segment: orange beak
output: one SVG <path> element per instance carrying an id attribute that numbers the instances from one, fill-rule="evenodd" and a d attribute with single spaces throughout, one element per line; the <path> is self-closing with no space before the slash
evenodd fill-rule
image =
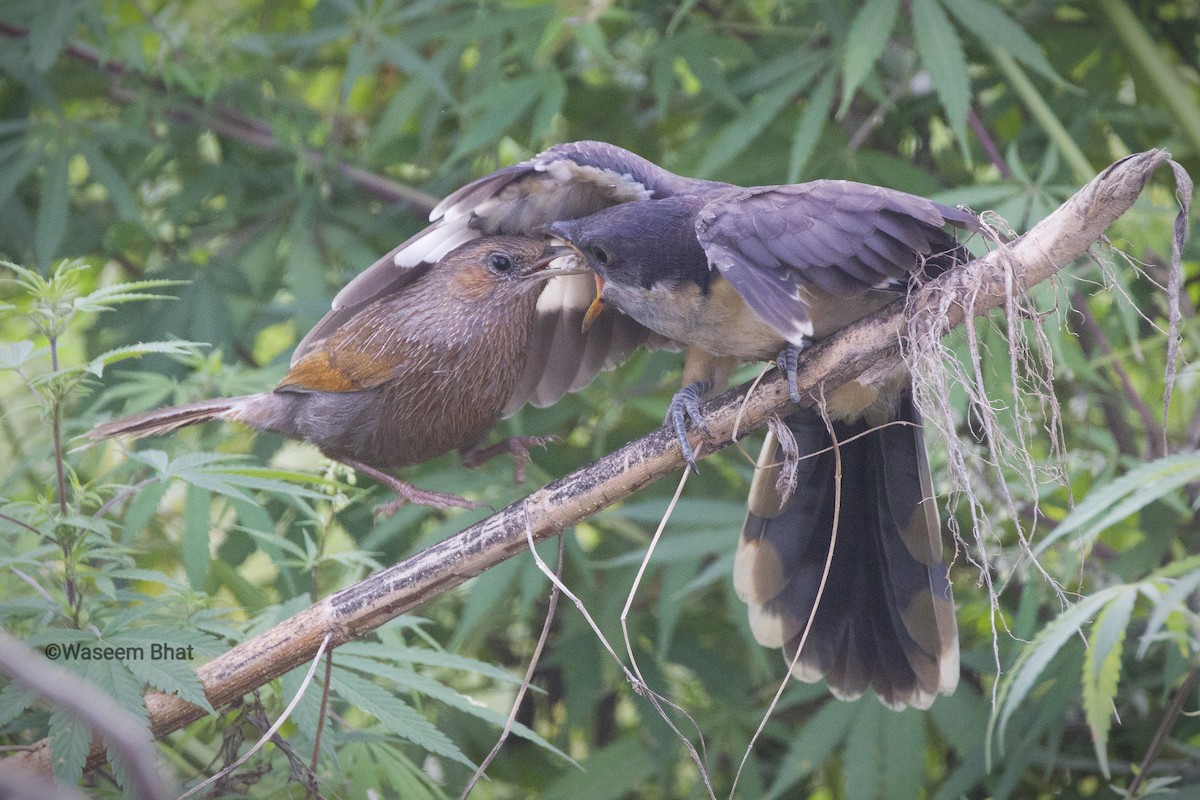
<path id="1" fill-rule="evenodd" d="M 602 295 L 604 284 L 603 278 L 598 274 L 595 275 L 596 287 L 596 296 L 586 311 L 582 323 L 582 332 L 586 333 L 594 322 L 604 310 L 605 304 Z"/>

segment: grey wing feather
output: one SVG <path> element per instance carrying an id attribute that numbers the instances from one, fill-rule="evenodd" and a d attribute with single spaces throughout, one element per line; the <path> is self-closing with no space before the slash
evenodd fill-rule
<path id="1" fill-rule="evenodd" d="M 557 220 L 575 219 L 625 201 L 667 196 L 712 183 L 680 177 L 624 149 L 602 142 L 581 141 L 554 146 L 525 162 L 506 167 L 462 186 L 439 203 L 430 214 L 431 224 L 382 257 L 343 288 L 334 299 L 332 310 L 302 339 L 292 357 L 293 364 L 320 341 L 369 304 L 402 289 L 413 280 L 410 272 L 436 262 L 456 247 L 478 236 L 496 234 L 538 234 L 541 227 Z M 555 279 L 539 301 L 539 321 L 525 373 L 505 413 L 511 413 L 527 401 L 544 406 L 590 382 L 598 372 L 626 359 L 638 346 L 667 347 L 675 345 L 612 310 L 601 317 L 585 336 L 581 331 L 582 316 L 594 293 L 588 275 L 570 279 Z M 555 300 L 569 304 L 555 307 Z"/>
<path id="2" fill-rule="evenodd" d="M 837 296 L 852 296 L 871 289 L 902 287 L 912 274 L 928 263 L 940 270 L 970 257 L 945 226 L 976 230 L 980 227 L 975 215 L 899 191 L 852 182 L 826 180 L 794 185 L 757 187 L 719 193 L 698 213 L 695 232 L 711 263 L 725 277 L 760 316 L 791 341 L 807 316 L 798 286 L 810 285 Z"/>
<path id="3" fill-rule="evenodd" d="M 537 322 L 524 372 L 503 412 L 504 417 L 510 415 L 527 403 L 540 407 L 551 405 L 564 395 L 584 388 L 602 371 L 610 369 L 630 357 L 637 348 L 679 350 L 682 346 L 651 331 L 627 316 L 611 309 L 602 314 L 584 334 L 582 330 L 583 317 L 595 294 L 594 278 L 589 274 L 555 278 L 550 281 L 539 300 Z"/>

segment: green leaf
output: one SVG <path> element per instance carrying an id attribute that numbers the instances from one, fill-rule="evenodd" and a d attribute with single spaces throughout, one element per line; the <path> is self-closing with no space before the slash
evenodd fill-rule
<path id="1" fill-rule="evenodd" d="M 1017 707 L 1023 702 L 1046 667 L 1067 641 L 1078 633 L 1082 625 L 1094 614 L 1122 593 L 1129 591 L 1129 587 L 1121 585 L 1107 588 L 1087 597 L 1062 613 L 1041 631 L 1035 639 L 1024 647 L 1014 666 L 1002 680 L 994 710 L 988 725 L 988 740 L 987 751 L 990 759 L 993 742 L 998 740 L 1002 754 L 1007 724 Z"/>
<path id="2" fill-rule="evenodd" d="M 80 151 L 86 159 L 91 173 L 106 190 L 111 201 L 122 219 L 137 223 L 141 223 L 141 209 L 133 192 L 126 183 L 123 175 L 104 155 L 99 149 L 84 139 L 78 143 Z"/>
<path id="3" fill-rule="evenodd" d="M 55 64 L 75 23 L 77 3 L 72 0 L 49 0 L 40 4 L 38 13 L 34 15 L 28 34 L 28 44 L 32 64 L 37 71 L 46 72 Z"/>
<path id="4" fill-rule="evenodd" d="M 373 676 L 390 681 L 400 690 L 411 690 L 463 712 L 501 728 L 507 720 L 507 714 L 496 711 L 441 683 L 433 678 L 389 663 L 381 658 L 376 659 L 345 655 L 339 650 L 338 666 L 354 669 L 366 676 Z M 514 734 L 534 743 L 567 761 L 573 761 L 570 757 L 522 723 L 516 722 L 512 729 Z M 385 658 L 391 657 L 381 646 L 381 656 Z"/>
<path id="5" fill-rule="evenodd" d="M 387 728 L 402 738 L 415 744 L 432 753 L 443 756 L 472 768 L 475 766 L 447 736 L 422 715 L 385 688 L 348 670 L 341 670 L 334 673 L 332 688 L 340 697 L 375 717 Z"/>
<path id="6" fill-rule="evenodd" d="M 1121 659 L 1126 632 L 1137 595 L 1136 590 L 1128 590 L 1118 595 L 1103 609 L 1092 631 L 1082 673 L 1083 704 L 1101 771 L 1107 779 L 1110 775 L 1107 752 L 1107 741 L 1113 715 L 1113 701 L 1116 695 L 1121 671 Z"/>
<path id="7" fill-rule="evenodd" d="M 842 99 L 837 113 L 839 117 L 844 114 L 860 84 L 882 54 L 889 36 L 895 27 L 900 4 L 899 0 L 868 0 L 859 10 L 850 26 L 846 39 L 842 62 L 843 81 L 842 88 Z"/>
<path id="8" fill-rule="evenodd" d="M 795 796 L 793 789 L 797 783 L 823 764 L 844 739 L 851 724 L 857 717 L 857 704 L 833 701 L 825 703 L 817 712 L 806 718 L 801 728 L 795 732 L 786 755 L 779 759 L 779 772 L 763 800 L 770 800 L 785 796 Z"/>
<path id="9" fill-rule="evenodd" d="M 82 774 L 92 736 L 90 728 L 63 708 L 56 706 L 51 711 L 49 725 L 50 751 L 52 755 L 51 765 L 55 779 L 63 784 L 72 785 L 78 782 Z"/>
<path id="10" fill-rule="evenodd" d="M 788 182 L 798 182 L 819 142 L 826 123 L 836 84 L 836 75 L 830 71 L 818 84 L 808 99 L 808 103 L 800 117 L 793 137 L 789 160 L 788 175 Z"/>
<path id="11" fill-rule="evenodd" d="M 913 707 L 902 711 L 883 714 L 882 725 L 879 730 L 882 758 L 882 777 L 885 790 L 881 795 L 887 797 L 919 797 L 925 782 L 925 760 L 921 757 L 926 751 L 926 733 L 923 713 Z"/>
<path id="12" fill-rule="evenodd" d="M 1060 86 L 1067 84 L 1049 62 L 1042 47 L 999 6 L 987 0 L 943 0 L 944 4 L 963 27 L 969 31 L 983 43 L 1000 48 Z"/>
<path id="13" fill-rule="evenodd" d="M 211 714 L 217 713 L 209 702 L 198 679 L 195 668 L 186 662 L 172 659 L 150 660 L 130 660 L 127 665 L 132 673 L 141 681 L 167 694 L 173 694 Z"/>
<path id="14" fill-rule="evenodd" d="M 794 95 L 801 91 L 816 76 L 799 72 L 798 78 L 757 94 L 744 113 L 738 115 L 713 136 L 696 170 L 698 176 L 711 176 L 742 154 L 791 101 Z"/>
<path id="15" fill-rule="evenodd" d="M 522 678 L 490 663 L 447 652 L 416 647 L 390 646 L 389 649 L 394 659 L 422 665 L 442 667 L 476 673 L 482 676 L 508 683 L 517 684 L 521 682 Z M 377 654 L 371 645 L 351 642 L 338 648 L 339 653 L 344 651 L 355 653 L 369 657 L 373 657 Z"/>
<path id="16" fill-rule="evenodd" d="M 0 691 L 0 726 L 6 725 L 22 713 L 34 703 L 36 696 L 14 681 L 10 681 Z"/>
<path id="17" fill-rule="evenodd" d="M 632 795 L 660 767 L 653 751 L 645 746 L 637 734 L 627 736 L 614 743 L 594 752 L 582 762 L 580 770 L 572 770 L 551 784 L 541 796 L 541 800 L 616 800 Z"/>
<path id="18" fill-rule="evenodd" d="M 209 561 L 210 519 L 211 493 L 205 489 L 195 485 L 188 485 L 184 510 L 184 528 L 180 554 L 186 574 L 192 587 L 199 591 L 203 591 L 207 577 Z"/>
<path id="19" fill-rule="evenodd" d="M 34 238 L 34 250 L 37 263 L 44 267 L 50 264 L 59 250 L 65 235 L 68 222 L 68 171 L 70 154 L 64 151 L 55 153 L 46 167 L 43 176 L 40 201 L 35 223 Z"/>
<path id="20" fill-rule="evenodd" d="M 81 369 L 98 377 L 102 376 L 105 368 L 109 365 L 132 359 L 138 359 L 149 354 L 187 355 L 197 352 L 206 345 L 200 343 L 180 341 L 167 341 L 163 342 L 154 342 L 123 346 L 106 352 L 98 356 Z M 75 370 L 66 370 L 59 373 L 65 374 Z"/>
<path id="21" fill-rule="evenodd" d="M 1173 612 L 1189 613 L 1188 598 L 1200 588 L 1200 569 L 1196 571 L 1173 582 L 1170 590 L 1154 598 L 1155 602 L 1152 612 L 1146 622 L 1136 654 L 1138 659 L 1143 658 L 1151 643 L 1155 641 L 1164 625 Z"/>
<path id="22" fill-rule="evenodd" d="M 927 69 L 938 96 L 946 112 L 948 124 L 954 131 L 965 154 L 968 142 L 967 131 L 967 120 L 970 98 L 970 86 L 965 56 L 957 33 L 937 0 L 913 0 L 912 9 L 916 48 L 923 66 Z"/>
<path id="23" fill-rule="evenodd" d="M 447 161 L 453 162 L 494 142 L 504 133 L 535 103 L 546 87 L 546 80 L 541 76 L 529 76 L 514 80 L 502 82 L 498 88 L 481 96 L 479 100 L 468 105 L 468 111 L 481 110 L 480 115 L 466 126 L 463 135 Z"/>
<path id="24" fill-rule="evenodd" d="M 1126 518 L 1150 503 L 1200 478 L 1200 452 L 1193 451 L 1164 457 L 1137 467 L 1106 485 L 1094 488 L 1057 527 L 1034 548 L 1034 557 L 1038 557 L 1049 547 L 1070 533 L 1082 531 L 1072 542 L 1072 547 L 1079 549 L 1086 547 L 1107 527 Z"/>
<path id="25" fill-rule="evenodd" d="M 123 532 L 126 541 L 138 541 L 157 511 L 158 506 L 166 492 L 168 486 L 162 482 L 157 482 L 148 485 L 136 493 L 129 505 L 123 521 Z"/>
<path id="26" fill-rule="evenodd" d="M 873 698 L 867 697 L 857 703 L 857 715 L 849 731 L 844 750 L 844 760 L 854 767 L 846 771 L 844 789 L 846 797 L 865 798 L 874 798 L 882 796 L 883 745 L 880 739 L 883 715 L 891 713 Z"/>

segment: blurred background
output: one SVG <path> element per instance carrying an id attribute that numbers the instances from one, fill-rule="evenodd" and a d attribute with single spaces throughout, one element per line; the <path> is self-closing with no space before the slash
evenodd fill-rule
<path id="1" fill-rule="evenodd" d="M 218 423 L 143 442 L 73 451 L 77 437 L 103 418 L 165 404 L 271 388 L 285 371 L 290 351 L 349 279 L 422 226 L 433 203 L 467 181 L 562 141 L 597 138 L 624 146 L 678 173 L 750 185 L 845 177 L 996 213 L 1021 233 L 1118 157 L 1164 147 L 1195 176 L 1200 163 L 1199 8 L 1186 0 L 573 1 L 229 0 L 0 1 L 0 256 L 9 261 L 0 290 L 0 617 L 31 646 L 67 639 L 116 643 L 164 639 L 196 647 L 197 664 L 372 571 L 431 545 L 487 514 L 410 508 L 376 523 L 370 512 L 385 494 L 306 447 Z M 1052 404 L 1014 394 L 1003 316 L 980 328 L 981 376 L 1013 439 L 1053 477 L 984 469 L 989 450 L 959 391 L 950 397 L 970 460 L 978 520 L 949 484 L 942 442 L 930 440 L 935 479 L 961 532 L 952 573 L 962 647 L 962 682 L 928 711 L 888 712 L 874 697 L 840 703 L 820 685 L 790 684 L 745 762 L 735 793 L 742 798 L 1110 797 L 1200 786 L 1200 720 L 1179 712 L 1197 709 L 1200 454 L 1196 244 L 1183 250 L 1182 363 L 1164 423 L 1168 257 L 1177 200 L 1165 174 L 1108 233 L 1128 260 L 1098 250 L 1033 292 L 1060 422 L 1047 421 Z M 310 690 L 276 741 L 210 796 L 300 797 L 308 781 L 322 797 L 455 798 L 495 739 L 544 618 L 550 584 L 522 554 L 334 654 L 328 719 L 313 763 L 320 694 Z M 632 607 L 631 640 L 648 683 L 690 714 L 675 721 L 702 749 L 715 794 L 724 797 L 785 670 L 780 654 L 756 645 L 729 579 L 752 463 L 733 448 L 704 462 L 674 513 Z M 684 745 L 630 686 L 575 609 L 562 603 L 520 723 L 473 798 L 694 798 L 709 794 Z M 535 452 L 525 485 L 515 485 L 507 457 L 467 471 L 452 454 L 402 474 L 424 488 L 465 493 L 498 508 L 658 426 L 681 372 L 678 354 L 641 354 L 550 409 L 522 409 L 493 435 L 557 434 L 563 441 Z M 566 533 L 565 578 L 621 652 L 618 618 L 641 557 L 675 487 L 668 479 Z M 300 682 L 295 673 L 166 739 L 159 752 L 178 783 L 215 771 L 278 715 Z M 0 735 L 9 746 L 54 738 L 60 779 L 79 781 L 89 732 L 11 684 L 0 690 Z M 143 683 L 203 702 L 187 662 L 161 668 L 73 665 L 144 720 Z M 114 766 L 82 778 L 94 794 L 117 794 L 126 777 Z M 947 345 L 965 359 L 961 334 Z"/>

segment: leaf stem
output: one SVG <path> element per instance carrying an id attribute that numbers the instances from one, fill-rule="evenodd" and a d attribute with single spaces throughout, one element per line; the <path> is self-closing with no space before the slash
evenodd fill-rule
<path id="1" fill-rule="evenodd" d="M 1170 731 L 1178 718 L 1188 697 L 1192 694 L 1200 674 L 1200 658 L 1194 664 L 1177 692 L 1169 708 L 1163 718 L 1128 790 L 1127 797 L 1138 799 L 1141 787 L 1149 770 L 1158 757 Z"/>

